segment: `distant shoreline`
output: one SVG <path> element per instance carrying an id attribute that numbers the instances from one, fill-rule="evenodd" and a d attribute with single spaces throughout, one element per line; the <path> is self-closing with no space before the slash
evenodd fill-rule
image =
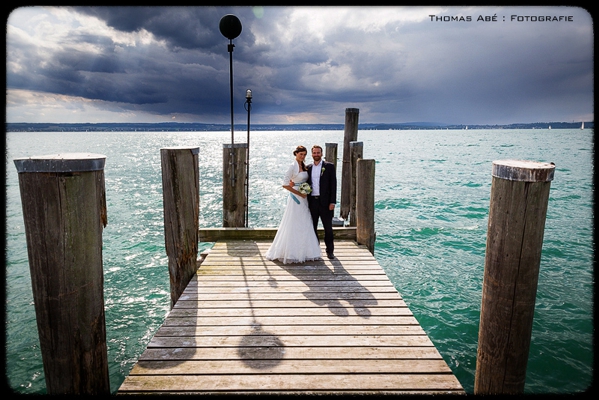
<path id="1" fill-rule="evenodd" d="M 186 123 L 173 122 L 159 123 L 10 123 L 6 122 L 6 132 L 104 132 L 111 131 L 134 132 L 166 131 L 170 132 L 183 131 L 230 131 L 230 124 Z M 474 124 L 470 125 L 462 124 L 450 124 L 419 122 L 412 123 L 365 123 L 357 125 L 359 130 L 454 130 L 477 129 L 577 129 L 581 127 L 582 122 L 555 122 L 521 123 L 498 125 Z M 344 130 L 344 124 L 252 124 L 250 127 L 251 131 L 280 131 L 303 130 Z M 234 129 L 242 132 L 247 130 L 247 124 L 236 124 Z M 585 121 L 583 126 L 587 129 L 594 129 L 594 121 Z"/>

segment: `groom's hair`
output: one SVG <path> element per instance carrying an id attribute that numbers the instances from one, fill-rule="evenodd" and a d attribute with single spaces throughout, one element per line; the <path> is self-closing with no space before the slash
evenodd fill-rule
<path id="1" fill-rule="evenodd" d="M 319 148 L 321 151 L 322 153 L 323 150 L 321 146 L 317 145 L 313 145 L 312 147 L 312 151 L 314 148 Z"/>

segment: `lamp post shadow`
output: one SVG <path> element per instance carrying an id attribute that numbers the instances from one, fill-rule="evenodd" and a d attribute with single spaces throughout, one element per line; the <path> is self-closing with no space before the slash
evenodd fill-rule
<path id="1" fill-rule="evenodd" d="M 242 251 L 233 246 L 227 249 L 227 255 L 241 258 L 241 267 L 247 291 L 252 320 L 251 325 L 251 332 L 243 335 L 237 348 L 237 353 L 241 361 L 248 367 L 261 370 L 275 367 L 283 360 L 285 352 L 285 346 L 278 336 L 263 329 L 262 325 L 256 318 L 252 298 L 251 289 L 248 285 L 245 262 L 242 257 L 254 257 L 258 256 L 262 258 L 258 245 L 253 243 L 248 247 L 244 247 Z M 269 276 L 268 282 L 271 287 L 277 288 L 277 281 L 267 270 Z"/>

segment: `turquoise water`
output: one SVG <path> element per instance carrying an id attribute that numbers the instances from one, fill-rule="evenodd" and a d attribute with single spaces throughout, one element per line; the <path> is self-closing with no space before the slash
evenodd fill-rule
<path id="1" fill-rule="evenodd" d="M 359 131 L 364 157 L 376 160 L 375 222 L 377 234 L 375 256 L 467 392 L 473 392 L 491 177 L 492 160 L 521 159 L 556 163 L 556 170 L 550 193 L 525 393 L 574 393 L 587 390 L 593 379 L 593 130 Z M 34 311 L 17 174 L 13 158 L 71 152 L 92 152 L 106 155 L 105 181 L 109 222 L 103 232 L 104 284 L 108 353 L 111 389 L 115 393 L 169 311 L 169 280 L 164 243 L 160 147 L 199 146 L 200 184 L 200 224 L 205 227 L 222 226 L 222 144 L 230 142 L 230 132 L 137 132 L 63 133 L 7 133 L 6 148 L 6 369 L 8 385 L 17 393 L 46 393 Z M 285 197 L 279 181 L 296 145 L 338 143 L 339 158 L 343 153 L 343 131 L 283 131 L 279 132 L 252 132 L 250 147 L 250 227 L 276 227 L 282 215 Z M 235 142 L 246 142 L 246 135 L 238 133 Z M 210 247 L 210 243 L 200 243 L 200 250 Z"/>

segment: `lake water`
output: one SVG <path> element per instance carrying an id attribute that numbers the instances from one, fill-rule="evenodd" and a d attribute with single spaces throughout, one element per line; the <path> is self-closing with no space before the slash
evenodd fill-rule
<path id="1" fill-rule="evenodd" d="M 376 160 L 375 222 L 377 234 L 375 256 L 468 394 L 473 392 L 490 191 L 492 161 L 503 159 L 521 159 L 556 163 L 555 177 L 551 185 L 525 389 L 526 393 L 574 393 L 587 390 L 593 379 L 593 342 L 593 130 L 536 130 L 447 130 L 359 131 L 357 139 L 363 143 L 363 158 Z M 166 132 L 38 133 L 8 132 L 6 140 L 6 376 L 9 387 L 17 393 L 46 393 L 33 301 L 17 172 L 12 159 L 27 156 L 77 152 L 106 154 L 105 176 L 108 222 L 103 234 L 104 285 L 108 354 L 111 390 L 115 393 L 166 316 L 170 303 L 168 265 L 164 244 L 160 148 L 176 146 L 200 147 L 200 224 L 204 227 L 222 227 L 222 147 L 230 141 L 230 132 Z M 293 159 L 292 151 L 299 143 L 309 148 L 314 144 L 337 143 L 339 158 L 343 155 L 343 130 L 337 131 L 298 131 L 252 132 L 250 143 L 250 176 L 249 227 L 276 227 L 283 213 L 286 192 L 279 186 L 284 172 Z M 235 142 L 246 142 L 246 132 L 237 135 Z M 210 247 L 212 243 L 200 243 L 200 251 Z M 339 159 L 337 175 L 341 179 L 341 163 Z"/>

